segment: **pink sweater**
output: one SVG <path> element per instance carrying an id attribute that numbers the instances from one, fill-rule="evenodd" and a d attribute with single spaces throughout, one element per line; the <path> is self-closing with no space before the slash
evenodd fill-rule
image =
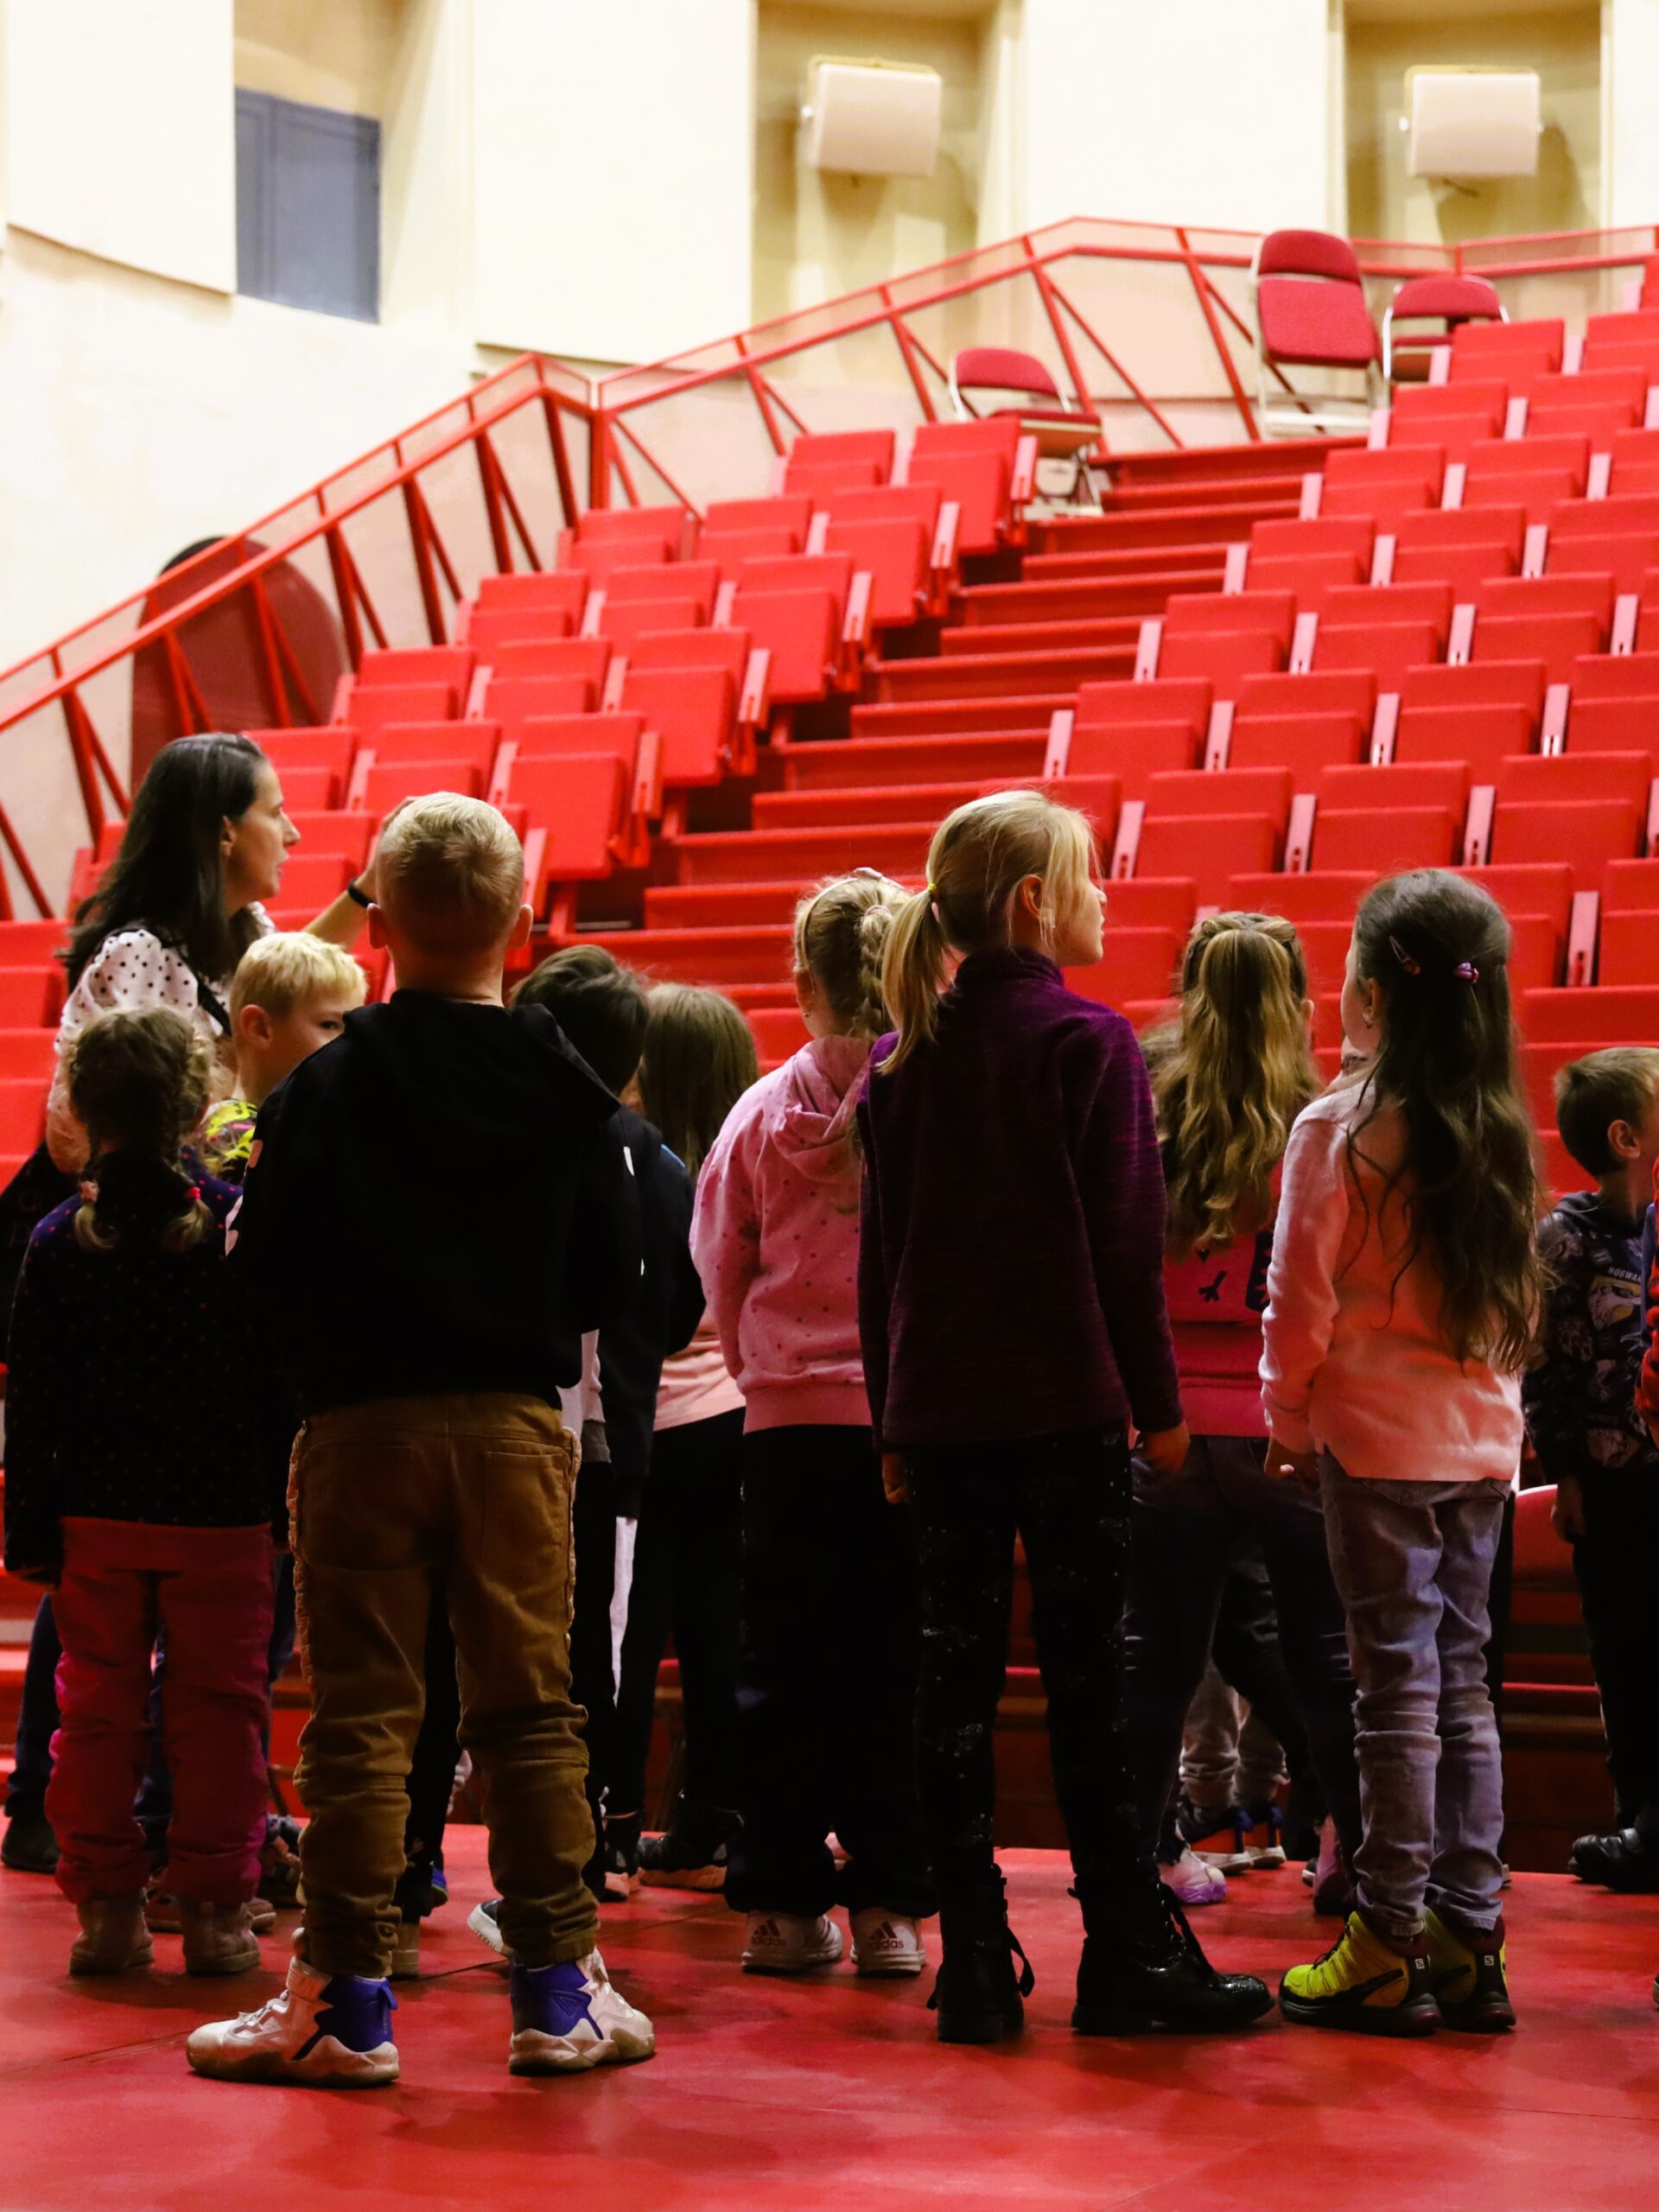
<path id="1" fill-rule="evenodd" d="M 1263 1407 L 1273 1433 L 1289 1450 L 1326 1446 L 1351 1477 L 1426 1482 L 1513 1478 L 1518 1467 L 1522 1433 L 1518 1373 L 1501 1373 L 1483 1361 L 1457 1362 L 1439 1328 L 1439 1290 L 1431 1262 L 1421 1255 L 1402 1271 L 1409 1238 L 1401 1190 L 1385 1194 L 1388 1175 L 1400 1162 L 1405 1132 L 1398 1111 L 1385 1107 L 1356 1139 L 1357 1170 L 1349 1164 L 1347 1138 L 1373 1103 L 1350 1080 L 1310 1104 L 1294 1125 L 1286 1158 L 1268 1287 L 1262 1369 Z"/>
<path id="2" fill-rule="evenodd" d="M 747 1430 L 789 1426 L 867 1426 L 870 1420 L 860 1344 L 856 1300 L 860 1166 L 849 1142 L 869 1048 L 855 1039 L 833 1037 L 812 1041 L 745 1094 L 730 1113 L 699 1174 L 690 1245 L 728 1369 L 744 1396 Z"/>

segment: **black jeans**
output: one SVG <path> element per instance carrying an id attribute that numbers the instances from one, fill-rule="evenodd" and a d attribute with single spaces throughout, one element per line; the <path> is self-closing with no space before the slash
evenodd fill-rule
<path id="1" fill-rule="evenodd" d="M 444 1597 L 438 1592 L 429 1610 L 424 1657 L 425 1704 L 405 1786 L 409 1802 L 404 1841 L 406 1866 L 395 1890 L 395 1907 L 406 1920 L 426 1916 L 448 1892 L 435 1886 L 432 1875 L 441 1859 L 459 1758 L 460 1700 L 457 1654 Z"/>
<path id="2" fill-rule="evenodd" d="M 1155 1840 L 1178 1770 L 1185 1717 L 1211 1656 L 1230 1568 L 1259 1542 L 1278 1617 L 1280 1649 L 1320 1789 L 1345 1852 L 1357 1852 L 1362 1834 L 1354 1737 L 1354 1682 L 1347 1649 L 1344 1612 L 1332 1579 L 1319 1498 L 1264 1471 L 1264 1444 L 1257 1438 L 1198 1438 L 1178 1473 L 1160 1477 L 1141 1462 L 1135 1464 L 1132 1554 L 1126 1623 L 1126 1690 L 1141 1837 L 1149 1847 Z M 1261 1718 L 1277 1734 L 1291 1727 L 1271 1709 L 1272 1675 L 1249 1679 L 1235 1644 L 1215 1652 L 1223 1676 L 1255 1704 L 1268 1697 Z"/>
<path id="3" fill-rule="evenodd" d="M 651 1469 L 639 1516 L 627 1626 L 624 1638 L 608 1803 L 619 1814 L 643 1810 L 658 1672 L 671 1630 L 679 1668 L 684 1734 L 683 1794 L 696 1802 L 730 1809 L 737 1803 L 735 1731 L 741 1593 L 741 1408 L 703 1421 L 657 1431 L 652 1439 Z"/>
<path id="4" fill-rule="evenodd" d="M 588 1756 L 587 1792 L 597 1823 L 615 1767 L 617 1726 L 617 1682 L 612 1613 L 614 1597 L 617 1548 L 617 1484 L 607 1464 L 586 1459 L 577 1478 L 573 1510 L 575 1576 L 570 1639 L 571 1696 L 585 1713 L 583 1729 Z M 639 1812 L 638 1798 L 626 1804 L 613 1794 L 608 1801 L 612 1812 Z"/>
<path id="5" fill-rule="evenodd" d="M 8 1785 L 6 1808 L 9 1818 L 41 1811 L 52 1767 L 51 1744 L 59 1721 L 54 1676 L 61 1651 L 49 1593 L 41 1599 L 32 1626 L 20 1703 L 13 1771 Z"/>
<path id="6" fill-rule="evenodd" d="M 1122 1700 L 1122 1617 L 1128 1548 L 1131 1474 L 1124 1429 L 1115 1426 L 1014 1442 L 910 1452 L 906 1456 L 922 1584 L 922 1637 L 917 1710 L 918 1770 L 925 1832 L 942 1897 L 979 1889 L 994 1867 L 995 1724 L 1007 1665 L 1016 1534 L 1022 1541 L 1031 1586 L 1033 1630 L 1046 1698 L 1051 1763 L 1076 1875 L 1103 1891 L 1141 1892 L 1154 1878 L 1153 1854 L 1138 1834 Z"/>
<path id="7" fill-rule="evenodd" d="M 725 1896 L 734 1910 L 817 1916 L 838 1901 L 853 1911 L 872 1905 L 917 1918 L 935 1910 L 918 1803 L 912 1719 L 918 1625 L 916 1560 L 909 1513 L 887 1503 L 868 1428 L 806 1425 L 752 1432 L 743 1438 L 743 1577 L 745 1633 L 739 1697 L 740 1802 L 745 1826 L 728 1872 Z M 839 1872 L 826 1839 L 833 1831 L 847 1858 Z"/>
<path id="8" fill-rule="evenodd" d="M 1659 1640 L 1656 1640 L 1653 1618 L 1655 1565 L 1659 1557 L 1659 1500 L 1639 1475 L 1607 1472 L 1583 1478 L 1585 1535 L 1574 1546 L 1573 1561 L 1601 1707 L 1618 1825 L 1635 1827 L 1649 1847 L 1659 1846 Z"/>

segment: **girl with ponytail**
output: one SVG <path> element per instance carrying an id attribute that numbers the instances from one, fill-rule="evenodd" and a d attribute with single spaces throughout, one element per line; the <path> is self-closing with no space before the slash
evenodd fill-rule
<path id="1" fill-rule="evenodd" d="M 792 1974 L 836 1961 L 842 1947 L 831 1904 L 849 1909 L 856 1967 L 864 1975 L 914 1975 L 925 1959 L 916 1923 L 934 1909 L 915 1793 L 911 1713 L 917 1627 L 913 1552 L 906 1518 L 887 1510 L 872 1440 L 856 1306 L 860 1161 L 854 1115 L 874 1039 L 887 1025 L 880 979 L 890 928 L 906 901 L 898 886 L 863 868 L 823 886 L 798 906 L 794 930 L 794 983 L 810 1041 L 738 1101 L 703 1164 L 697 1187 L 691 1246 L 728 1364 L 746 1401 L 742 1462 L 745 1649 L 739 1702 L 740 1838 L 733 1846 L 725 1896 L 747 1919 L 743 1964 L 748 1972 Z M 827 1839 L 833 1830 L 847 1856 L 839 1873 Z"/>
<path id="2" fill-rule="evenodd" d="M 1439 2022 L 1478 2031 L 1510 2026 L 1501 1909 L 1502 1763 L 1484 1665 L 1492 1567 L 1522 1440 L 1519 1374 L 1536 1325 L 1541 1292 L 1533 1135 L 1518 1085 L 1508 969 L 1510 934 L 1501 909 L 1473 880 L 1429 869 L 1378 883 L 1359 906 L 1342 1001 L 1344 1027 L 1363 1065 L 1302 1113 L 1289 1143 L 1270 1272 L 1262 1366 L 1269 1471 L 1319 1490 L 1357 1682 L 1357 1751 L 1365 1817 L 1355 1867 L 1359 1908 L 1327 1956 L 1287 1974 L 1281 2003 L 1287 2017 L 1306 2024 L 1403 2035 L 1428 2033 Z"/>
<path id="3" fill-rule="evenodd" d="M 134 1777 L 144 1771 L 151 1654 L 160 1635 L 168 1648 L 162 1731 L 175 1788 L 168 1889 L 179 1898 L 187 1971 L 225 1974 L 258 1963 L 248 1916 L 264 1845 L 272 1522 L 281 1513 L 287 1433 L 278 1441 L 262 1366 L 225 1268 L 226 1221 L 241 1193 L 192 1170 L 182 1149 L 210 1095 L 209 1050 L 180 1013 L 158 1009 L 105 1014 L 85 1026 L 65 1056 L 68 1100 L 92 1150 L 82 1189 L 34 1229 L 19 1278 L 12 1323 L 7 1404 L 6 1567 L 54 1586 L 60 1718 L 45 1809 L 60 1846 L 57 1880 L 80 1914 L 71 1973 L 114 1973 L 150 1959 L 143 1896 L 150 1868 L 145 1834 L 132 1815 Z"/>
<path id="4" fill-rule="evenodd" d="M 1152 1466 L 1173 1473 L 1188 1450 L 1162 1281 L 1166 1201 L 1146 1067 L 1123 1016 L 1067 990 L 1061 969 L 1101 960 L 1104 906 L 1088 823 L 1037 792 L 1012 791 L 981 798 L 948 817 L 931 842 L 926 886 L 900 909 L 887 945 L 883 986 L 899 1033 L 879 1046 L 861 1116 L 866 1163 L 860 1258 L 860 1307 L 865 1365 L 889 1497 L 909 1503 L 921 1560 L 923 1639 L 917 1719 L 924 1818 L 939 1892 L 944 1957 L 935 1996 L 941 2040 L 992 2043 L 1019 2030 L 1029 1968 L 1017 1980 L 993 1834 L 993 1731 L 1007 1655 L 1016 1533 L 1024 1541 L 1055 1777 L 1087 1932 L 1072 2025 L 1083 2033 L 1119 2033 L 1155 2024 L 1223 2028 L 1257 2016 L 1272 2000 L 1260 1980 L 1215 1974 L 1159 1882 L 1152 1849 L 1137 1833 L 1122 1704 L 1121 1629 L 1130 1500 L 1129 1427 Z"/>
<path id="5" fill-rule="evenodd" d="M 1310 1052 L 1310 1004 L 1303 951 L 1291 924 L 1278 916 L 1224 912 L 1198 923 L 1183 956 L 1179 1020 L 1146 1040 L 1170 1210 L 1165 1281 L 1192 1446 L 1179 1471 L 1160 1474 L 1137 1460 L 1126 1638 L 1128 1701 L 1143 1838 L 1166 1837 L 1159 1852 L 1176 1894 L 1205 1903 L 1226 1885 L 1189 1863 L 1166 1815 L 1179 1764 L 1184 1719 L 1210 1657 L 1231 1567 L 1246 1556 L 1265 1559 L 1284 1655 L 1245 1680 L 1230 1660 L 1228 1676 L 1288 1751 L 1296 1810 L 1308 1762 L 1345 1851 L 1358 1846 L 1359 1808 L 1344 1611 L 1331 1577 L 1321 1511 L 1309 1494 L 1268 1476 L 1258 1367 L 1280 1171 L 1293 1123 L 1321 1088 Z M 1236 1648 L 1256 1662 L 1260 1643 L 1239 1638 Z"/>

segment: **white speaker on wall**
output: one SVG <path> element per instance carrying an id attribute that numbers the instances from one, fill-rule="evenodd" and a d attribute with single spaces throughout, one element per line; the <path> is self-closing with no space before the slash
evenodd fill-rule
<path id="1" fill-rule="evenodd" d="M 1541 125 L 1540 76 L 1531 70 L 1421 68 L 1407 72 L 1407 112 L 1402 125 L 1408 133 L 1408 168 L 1413 177 L 1471 179 L 1533 176 L 1537 171 Z"/>
<path id="2" fill-rule="evenodd" d="M 817 168 L 874 176 L 931 176 L 937 160 L 941 129 L 943 83 L 938 71 L 924 67 L 819 56 L 809 65 L 807 102 L 802 111 L 807 162 Z"/>

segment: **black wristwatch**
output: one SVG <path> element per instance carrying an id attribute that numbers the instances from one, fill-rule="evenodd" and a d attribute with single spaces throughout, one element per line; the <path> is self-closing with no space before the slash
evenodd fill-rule
<path id="1" fill-rule="evenodd" d="M 346 895 L 354 903 L 365 910 L 375 903 L 355 880 L 346 885 Z"/>

